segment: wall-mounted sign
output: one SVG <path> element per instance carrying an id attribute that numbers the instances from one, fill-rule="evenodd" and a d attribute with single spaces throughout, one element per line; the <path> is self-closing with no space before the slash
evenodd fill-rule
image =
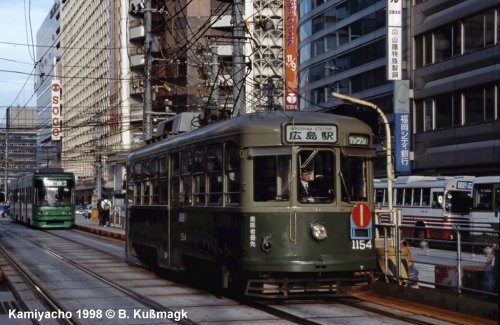
<path id="1" fill-rule="evenodd" d="M 52 80 L 51 89 L 51 109 L 52 113 L 51 124 L 51 140 L 61 140 L 62 132 L 62 128 L 61 130 L 62 125 L 61 106 L 61 86 L 59 80 Z"/>

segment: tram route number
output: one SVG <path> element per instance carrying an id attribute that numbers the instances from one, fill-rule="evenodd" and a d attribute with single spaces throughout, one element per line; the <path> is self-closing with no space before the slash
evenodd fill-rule
<path id="1" fill-rule="evenodd" d="M 352 240 L 352 249 L 355 250 L 359 250 L 372 249 L 372 241 L 370 240 Z"/>

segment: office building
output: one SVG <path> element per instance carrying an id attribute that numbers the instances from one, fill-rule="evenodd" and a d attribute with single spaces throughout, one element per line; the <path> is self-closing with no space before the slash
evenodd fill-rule
<path id="1" fill-rule="evenodd" d="M 498 101 L 498 89 L 500 77 L 499 54 L 499 20 L 500 2 L 495 0 L 428 1 L 414 0 L 405 2 L 402 12 L 402 79 L 409 81 L 409 103 L 411 136 L 411 173 L 420 174 L 452 175 L 469 174 L 498 174 L 500 170 L 500 129 Z M 335 91 L 373 102 L 383 109 L 390 121 L 394 121 L 394 81 L 387 81 L 387 1 L 359 0 L 306 0 L 300 2 L 299 39 L 300 56 L 299 77 L 302 109 L 340 111 L 355 116 L 368 117 L 368 121 L 377 120 L 376 115 L 372 116 L 357 108 L 346 109 L 342 102 L 332 97 L 331 92 Z M 374 124 L 374 131 L 380 144 L 383 134 L 383 129 Z M 385 166 L 379 165 L 378 175 L 383 176 Z"/>

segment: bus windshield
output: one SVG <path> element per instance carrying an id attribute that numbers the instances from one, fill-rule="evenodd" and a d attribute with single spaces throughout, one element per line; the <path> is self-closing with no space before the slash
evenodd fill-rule
<path id="1" fill-rule="evenodd" d="M 44 180 L 35 180 L 35 204 L 42 206 L 56 206 L 71 205 L 72 203 L 73 182 L 69 180 L 52 180 L 45 178 Z"/>
<path id="2" fill-rule="evenodd" d="M 448 212 L 452 213 L 469 214 L 472 206 L 472 200 L 469 192 L 461 191 L 448 191 L 446 197 L 446 207 Z"/>

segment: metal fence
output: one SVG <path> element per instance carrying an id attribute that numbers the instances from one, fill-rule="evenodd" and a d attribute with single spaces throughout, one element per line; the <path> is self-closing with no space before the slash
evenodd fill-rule
<path id="1" fill-rule="evenodd" d="M 498 246 L 500 235 L 498 231 L 483 230 L 479 232 L 472 229 L 463 229 L 440 227 L 426 227 L 426 230 L 445 231 L 452 234 L 452 240 L 444 240 L 428 238 L 417 238 L 406 234 L 417 234 L 420 227 L 404 226 L 399 223 L 384 223 L 377 221 L 376 224 L 378 264 L 379 268 L 378 275 L 390 281 L 405 285 L 416 287 L 423 286 L 448 290 L 461 294 L 466 292 L 479 295 L 488 300 L 494 300 L 498 298 L 499 292 L 498 266 L 500 255 Z"/>

